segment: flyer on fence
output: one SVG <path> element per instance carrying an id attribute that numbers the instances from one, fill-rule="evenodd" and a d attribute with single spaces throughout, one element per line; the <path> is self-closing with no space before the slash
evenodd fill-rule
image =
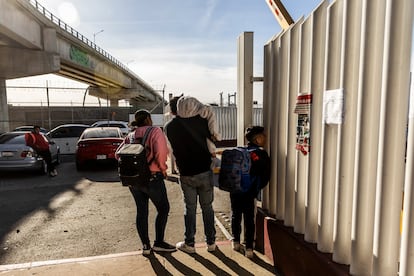
<path id="1" fill-rule="evenodd" d="M 309 119 L 311 105 L 312 101 L 312 94 L 302 94 L 298 95 L 295 108 L 294 113 L 298 114 L 297 127 L 296 149 L 300 151 L 302 154 L 306 155 L 310 150 L 310 117 Z"/>

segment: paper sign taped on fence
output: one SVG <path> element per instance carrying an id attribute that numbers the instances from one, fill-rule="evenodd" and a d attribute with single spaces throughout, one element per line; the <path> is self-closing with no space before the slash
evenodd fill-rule
<path id="1" fill-rule="evenodd" d="M 295 106 L 294 113 L 299 114 L 309 114 L 312 101 L 312 94 L 302 94 L 297 96 L 296 104 Z"/>
<path id="2" fill-rule="evenodd" d="M 312 102 L 312 94 L 302 94 L 297 96 L 296 105 L 294 111 L 298 115 L 297 126 L 296 149 L 300 151 L 302 154 L 307 155 L 310 150 L 310 110 Z"/>
<path id="3" fill-rule="evenodd" d="M 341 89 L 329 90 L 325 91 L 323 95 L 323 117 L 324 123 L 329 124 L 342 124 L 343 120 L 343 117 L 344 95 L 342 87 Z"/>

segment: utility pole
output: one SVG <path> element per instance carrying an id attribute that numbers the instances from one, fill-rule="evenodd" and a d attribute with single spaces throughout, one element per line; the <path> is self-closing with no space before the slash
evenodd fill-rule
<path id="1" fill-rule="evenodd" d="M 93 33 L 93 42 L 95 45 L 96 48 L 96 36 L 101 33 L 105 31 L 103 29 L 95 33 Z"/>
<path id="2" fill-rule="evenodd" d="M 233 105 L 236 106 L 236 92 L 232 93 L 234 94 L 228 94 L 228 106 L 232 106 Z M 231 98 L 234 98 L 234 103 L 232 104 L 231 102 Z"/>
<path id="3" fill-rule="evenodd" d="M 51 114 L 50 107 L 49 92 L 48 81 L 46 81 L 46 89 L 47 99 L 48 115 L 48 127 L 50 131 L 51 128 Z"/>

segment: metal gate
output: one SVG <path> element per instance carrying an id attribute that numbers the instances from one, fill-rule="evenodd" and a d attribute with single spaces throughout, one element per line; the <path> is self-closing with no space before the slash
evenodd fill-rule
<path id="1" fill-rule="evenodd" d="M 295 232 L 304 234 L 305 240 L 316 244 L 319 251 L 332 253 L 334 262 L 350 264 L 350 274 L 361 275 L 407 275 L 414 275 L 414 235 L 408 235 L 414 231 L 413 160 L 414 153 L 413 112 L 409 117 L 410 63 L 412 41 L 414 0 L 338 0 L 331 3 L 324 1 L 306 18 L 302 18 L 287 30 L 281 33 L 264 46 L 264 95 L 263 122 L 269 133 L 268 149 L 272 159 L 272 171 L 271 182 L 264 192 L 263 207 L 287 226 L 292 226 Z M 310 135 L 302 138 L 305 121 Z M 400 229 L 400 215 L 403 208 L 402 233 Z"/>

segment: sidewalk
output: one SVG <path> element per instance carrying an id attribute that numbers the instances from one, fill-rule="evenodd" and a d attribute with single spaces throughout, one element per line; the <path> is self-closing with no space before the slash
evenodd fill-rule
<path id="1" fill-rule="evenodd" d="M 215 188 L 215 199 L 214 206 L 216 213 L 217 249 L 214 253 L 207 252 L 203 236 L 202 213 L 197 211 L 196 254 L 189 254 L 179 251 L 166 254 L 153 253 L 148 257 L 144 257 L 141 250 L 100 256 L 40 261 L 17 264 L 0 265 L 0 275 L 47 275 L 106 275 L 184 275 L 275 275 L 273 266 L 267 257 L 255 251 L 255 256 L 251 261 L 241 253 L 232 250 L 228 225 L 223 225 L 220 221 L 222 212 L 229 214 L 228 194 Z M 183 205 L 181 189 L 175 182 L 177 176 L 171 175 L 166 182 L 171 208 L 166 235 L 166 240 L 173 243 L 180 240 L 184 232 L 183 219 Z M 150 206 L 150 222 L 154 219 L 154 208 Z M 154 236 L 153 227 L 149 227 L 150 235 Z"/>
<path id="2" fill-rule="evenodd" d="M 273 267 L 268 261 L 266 257 L 257 252 L 252 260 L 248 259 L 240 253 L 232 250 L 230 241 L 217 242 L 218 247 L 215 252 L 207 252 L 204 244 L 196 244 L 196 254 L 188 254 L 181 251 L 170 253 L 153 253 L 148 257 L 142 256 L 142 251 L 129 252 L 125 253 L 74 259 L 59 260 L 0 266 L 0 275 L 43 275 L 47 276 L 64 275 L 152 275 L 275 275 Z"/>

